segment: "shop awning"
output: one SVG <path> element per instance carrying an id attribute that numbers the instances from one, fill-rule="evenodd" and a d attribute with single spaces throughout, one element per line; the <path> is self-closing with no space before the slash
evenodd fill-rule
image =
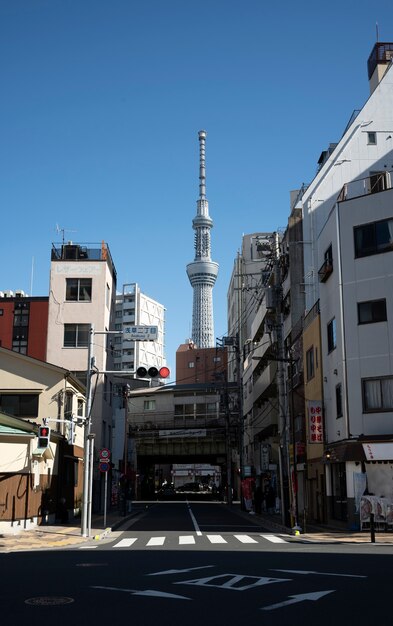
<path id="1" fill-rule="evenodd" d="M 367 461 L 393 461 L 393 442 L 381 442 L 377 443 L 362 443 L 363 450 Z"/>

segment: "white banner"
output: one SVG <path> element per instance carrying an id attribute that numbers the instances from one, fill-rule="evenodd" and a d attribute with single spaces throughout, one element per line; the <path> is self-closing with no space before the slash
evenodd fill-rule
<path id="1" fill-rule="evenodd" d="M 159 437 L 174 438 L 189 438 L 206 437 L 206 429 L 183 429 L 175 430 L 170 429 L 166 430 L 159 430 Z"/>

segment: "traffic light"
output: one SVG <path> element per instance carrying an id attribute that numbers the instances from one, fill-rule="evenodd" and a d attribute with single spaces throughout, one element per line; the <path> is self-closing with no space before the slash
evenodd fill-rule
<path id="1" fill-rule="evenodd" d="M 167 378 L 170 374 L 170 369 L 165 366 L 158 368 L 154 366 L 149 367 L 139 366 L 136 371 L 137 376 L 141 378 Z"/>
<path id="2" fill-rule="evenodd" d="M 46 448 L 49 446 L 50 440 L 50 428 L 46 426 L 40 426 L 38 430 L 38 447 L 41 448 Z"/>

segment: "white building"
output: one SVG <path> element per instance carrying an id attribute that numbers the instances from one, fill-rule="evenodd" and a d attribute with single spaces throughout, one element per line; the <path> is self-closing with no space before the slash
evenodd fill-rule
<path id="1" fill-rule="evenodd" d="M 148 368 L 153 366 L 159 369 L 165 365 L 164 343 L 165 339 L 165 309 L 163 305 L 141 292 L 139 285 L 136 283 L 124 284 L 122 293 L 116 295 L 115 330 L 121 331 L 125 328 L 131 326 L 158 326 L 158 336 L 156 341 L 131 341 L 127 338 L 127 334 L 116 336 L 112 340 L 114 348 L 114 369 L 119 371 L 128 370 L 136 371 L 141 366 Z"/>
<path id="2" fill-rule="evenodd" d="M 310 311 L 319 299 L 322 346 L 322 355 L 314 354 L 313 359 L 321 359 L 323 370 L 323 398 L 325 429 L 325 450 L 329 517 L 354 525 L 359 518 L 359 501 L 367 482 L 369 492 L 393 499 L 393 348 L 391 336 L 393 315 L 393 203 L 392 176 L 393 168 L 393 69 L 390 61 L 393 45 L 377 43 L 369 59 L 369 76 L 372 93 L 364 106 L 350 122 L 341 139 L 332 151 L 328 151 L 315 178 L 301 197 L 299 204 L 303 212 L 304 249 L 306 311 Z"/>
<path id="3" fill-rule="evenodd" d="M 86 384 L 88 364 L 88 349 L 90 325 L 94 325 L 93 348 L 92 353 L 97 374 L 92 377 L 93 401 L 91 414 L 92 420 L 92 431 L 95 435 L 95 450 L 106 447 L 111 448 L 112 442 L 113 412 L 113 386 L 110 374 L 103 373 L 113 369 L 109 338 L 105 333 L 113 329 L 113 316 L 116 288 L 116 272 L 108 246 L 105 242 L 98 244 L 76 244 L 69 242 L 53 246 L 51 258 L 47 350 L 46 361 L 59 365 L 73 373 Z M 97 472 L 94 480 L 100 479 Z"/>

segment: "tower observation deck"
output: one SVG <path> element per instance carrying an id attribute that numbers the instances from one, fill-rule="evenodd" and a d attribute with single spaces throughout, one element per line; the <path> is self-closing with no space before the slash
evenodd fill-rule
<path id="1" fill-rule="evenodd" d="M 187 274 L 193 289 L 192 340 L 198 348 L 215 347 L 212 290 L 218 274 L 218 263 L 211 260 L 211 238 L 210 231 L 213 226 L 213 222 L 209 215 L 208 201 L 206 195 L 205 149 L 206 131 L 198 132 L 200 149 L 199 188 L 199 198 L 197 202 L 197 214 L 193 220 L 192 225 L 195 232 L 194 246 L 195 250 L 195 257 L 193 262 L 187 265 Z"/>

